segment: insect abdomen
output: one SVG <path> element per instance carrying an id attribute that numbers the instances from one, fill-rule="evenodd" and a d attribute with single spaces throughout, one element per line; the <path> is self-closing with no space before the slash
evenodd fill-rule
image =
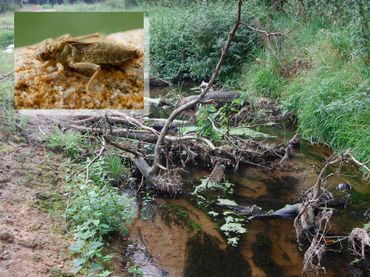
<path id="1" fill-rule="evenodd" d="M 122 46 L 114 44 L 108 43 L 96 43 L 95 45 L 86 51 L 81 51 L 81 61 L 85 62 L 89 62 L 99 64 L 119 64 L 125 61 L 138 56 L 138 55 L 136 50 L 128 49 Z"/>

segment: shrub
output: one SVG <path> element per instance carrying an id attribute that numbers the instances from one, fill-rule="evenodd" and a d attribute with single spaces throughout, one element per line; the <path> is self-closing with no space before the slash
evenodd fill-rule
<path id="1" fill-rule="evenodd" d="M 160 13 L 157 17 L 155 12 L 150 13 L 151 17 L 150 55 L 151 63 L 151 74 L 163 77 L 169 79 L 188 79 L 199 80 L 209 78 L 219 58 L 223 46 L 227 38 L 227 35 L 235 21 L 236 11 L 234 2 L 227 2 L 217 1 L 217 2 L 206 4 L 191 5 L 185 8 L 180 8 L 168 9 L 166 14 Z M 237 32 L 225 60 L 220 73 L 220 79 L 224 80 L 229 77 L 239 73 L 243 64 L 249 61 L 255 50 L 260 44 L 256 33 L 251 31 L 245 27 L 241 26 Z M 243 9 L 243 20 L 246 22 L 251 22 L 256 18 L 261 15 L 261 9 L 244 2 Z"/>

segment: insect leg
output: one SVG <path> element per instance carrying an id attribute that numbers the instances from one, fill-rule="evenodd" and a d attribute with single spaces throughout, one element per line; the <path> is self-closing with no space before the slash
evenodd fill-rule
<path id="1" fill-rule="evenodd" d="M 92 63 L 86 62 L 79 62 L 77 63 L 70 63 L 69 66 L 77 70 L 85 70 L 89 69 L 91 70 L 95 70 L 94 74 L 92 75 L 90 79 L 86 85 L 86 91 L 90 93 L 89 88 L 92 82 L 97 76 L 100 71 L 100 65 Z"/>

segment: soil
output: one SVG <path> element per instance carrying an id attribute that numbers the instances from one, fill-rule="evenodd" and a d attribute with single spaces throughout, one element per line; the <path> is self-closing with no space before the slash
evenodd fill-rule
<path id="1" fill-rule="evenodd" d="M 47 201 L 53 191 L 63 185 L 64 175 L 64 158 L 60 155 L 48 153 L 43 147 L 9 141 L 0 143 L 0 265 L 0 276 L 8 276 L 17 277 L 26 276 L 30 277 L 37 276 L 68 276 L 71 264 L 67 249 L 71 242 L 68 236 L 64 235 L 65 226 L 62 221 L 47 214 L 38 203 L 42 200 Z"/>

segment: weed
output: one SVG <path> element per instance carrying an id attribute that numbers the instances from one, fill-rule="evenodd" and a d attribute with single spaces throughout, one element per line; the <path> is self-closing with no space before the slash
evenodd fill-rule
<path id="1" fill-rule="evenodd" d="M 48 147 L 64 150 L 70 157 L 75 158 L 80 154 L 81 150 L 83 137 L 82 136 L 79 132 L 71 131 L 73 130 L 68 130 L 65 132 L 63 132 L 59 129 L 54 129 L 54 131 L 47 136 L 46 141 Z"/>
<path id="2" fill-rule="evenodd" d="M 110 236 L 114 233 L 119 233 L 125 237 L 128 232 L 128 226 L 136 212 L 133 205 L 133 200 L 120 194 L 118 189 L 111 187 L 109 182 L 105 183 L 101 182 L 97 184 L 90 180 L 87 184 L 83 182 L 85 176 L 80 175 L 77 181 L 71 185 L 71 199 L 65 213 L 66 219 L 69 220 L 73 232 L 75 243 L 70 246 L 70 250 L 77 256 L 74 263 L 73 272 L 77 273 L 81 271 L 86 272 L 88 276 L 108 276 L 111 272 L 105 269 L 107 265 L 111 260 L 113 256 L 104 253 L 104 247 Z"/>

